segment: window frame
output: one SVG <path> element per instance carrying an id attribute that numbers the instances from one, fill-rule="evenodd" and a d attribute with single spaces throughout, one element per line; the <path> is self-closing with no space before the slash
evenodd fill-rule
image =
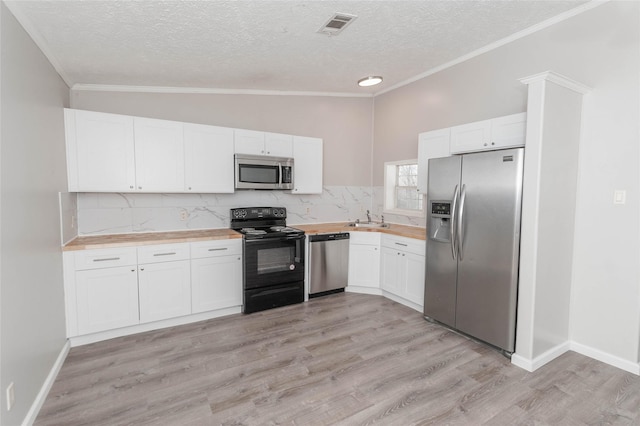
<path id="1" fill-rule="evenodd" d="M 417 192 L 417 181 L 416 184 L 416 192 L 422 200 L 421 202 L 422 206 L 419 210 L 398 208 L 396 203 L 397 199 L 396 197 L 398 166 L 409 165 L 414 165 L 419 168 L 417 159 L 410 159 L 408 160 L 402 160 L 385 162 L 384 165 L 383 213 L 409 216 L 414 217 L 424 217 L 424 203 L 425 205 L 424 195 Z M 392 169 L 393 173 L 389 173 Z"/>

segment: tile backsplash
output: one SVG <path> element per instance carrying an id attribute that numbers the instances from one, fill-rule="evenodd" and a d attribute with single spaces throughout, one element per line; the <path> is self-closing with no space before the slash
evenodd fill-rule
<path id="1" fill-rule="evenodd" d="M 312 195 L 295 195 L 281 191 L 238 191 L 232 194 L 192 194 L 108 193 L 78 193 L 77 207 L 78 223 L 78 235 L 92 235 L 222 228 L 229 228 L 229 209 L 239 207 L 286 207 L 288 216 L 287 223 L 291 225 L 302 224 L 340 222 L 366 219 L 366 210 L 371 210 L 373 219 L 379 220 L 382 209 L 382 187 L 334 186 L 325 186 L 322 194 Z M 385 221 L 413 225 L 420 225 L 424 223 L 424 219 L 393 215 L 385 215 Z"/>
<path id="2" fill-rule="evenodd" d="M 372 191 L 370 187 L 338 186 L 323 187 L 323 193 L 315 195 L 295 195 L 281 191 L 238 191 L 232 194 L 167 194 L 105 193 L 78 193 L 78 235 L 87 235 L 185 230 L 229 227 L 229 212 L 231 208 L 256 206 L 265 207 L 286 207 L 288 215 L 287 223 L 293 225 L 298 224 L 349 221 L 357 218 L 364 219 L 366 210 L 372 210 Z"/>

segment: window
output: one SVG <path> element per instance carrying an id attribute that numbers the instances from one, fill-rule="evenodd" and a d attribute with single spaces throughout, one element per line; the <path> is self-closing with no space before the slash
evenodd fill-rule
<path id="1" fill-rule="evenodd" d="M 423 216 L 423 196 L 417 192 L 418 168 L 417 160 L 404 160 L 406 161 L 389 162 L 385 163 L 385 190 L 384 211 L 389 213 L 409 215 L 410 216 Z"/>

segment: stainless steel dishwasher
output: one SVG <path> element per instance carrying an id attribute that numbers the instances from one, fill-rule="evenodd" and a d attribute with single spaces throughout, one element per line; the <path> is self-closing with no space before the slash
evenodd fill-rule
<path id="1" fill-rule="evenodd" d="M 315 297 L 337 292 L 342 291 L 347 286 L 348 274 L 349 252 L 349 233 L 334 233 L 328 234 L 313 235 L 309 236 L 309 297 Z"/>

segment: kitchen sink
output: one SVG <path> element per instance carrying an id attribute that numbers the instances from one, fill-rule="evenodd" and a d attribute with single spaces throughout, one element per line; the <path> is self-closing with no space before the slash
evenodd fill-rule
<path id="1" fill-rule="evenodd" d="M 352 222 L 347 225 L 351 227 L 364 228 L 390 228 L 390 226 L 388 223 L 368 222 Z"/>

